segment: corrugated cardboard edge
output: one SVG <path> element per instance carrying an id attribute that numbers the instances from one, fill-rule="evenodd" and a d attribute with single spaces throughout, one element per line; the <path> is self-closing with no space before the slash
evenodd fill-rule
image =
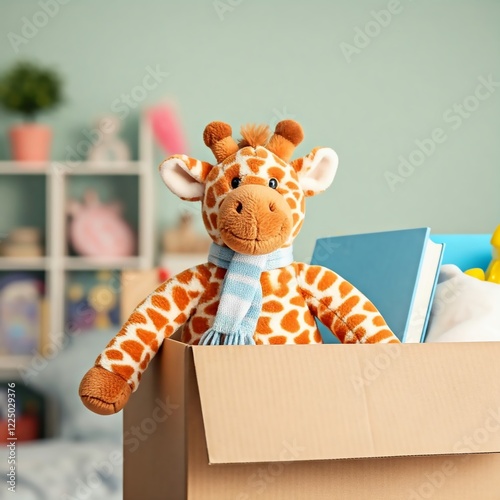
<path id="1" fill-rule="evenodd" d="M 210 463 L 282 462 L 280 451 L 286 443 L 300 442 L 305 449 L 300 457 L 286 460 L 318 460 L 464 454 L 465 453 L 500 453 L 500 430 L 500 343 L 457 344 L 345 345 L 293 346 L 192 346 Z M 484 439 L 480 436 L 473 447 L 467 445 L 468 435 L 483 427 L 487 430 Z"/>
<path id="2" fill-rule="evenodd" d="M 162 348 L 149 366 L 138 389 L 132 396 L 124 410 L 124 500 L 146 499 L 151 500 L 170 498 L 175 499 L 187 498 L 186 394 L 187 373 L 189 365 L 188 360 L 190 354 L 185 345 L 172 341 L 168 349 Z M 164 485 L 168 485 L 167 492 Z"/>

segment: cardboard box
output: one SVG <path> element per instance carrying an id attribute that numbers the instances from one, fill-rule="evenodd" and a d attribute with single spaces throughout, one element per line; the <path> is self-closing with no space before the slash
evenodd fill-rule
<path id="1" fill-rule="evenodd" d="M 500 343 L 411 344 L 388 345 L 188 346 L 169 338 L 144 375 L 142 383 L 127 405 L 124 417 L 124 500 L 184 499 L 225 500 L 267 499 L 416 500 L 422 499 L 499 500 L 500 494 Z"/>

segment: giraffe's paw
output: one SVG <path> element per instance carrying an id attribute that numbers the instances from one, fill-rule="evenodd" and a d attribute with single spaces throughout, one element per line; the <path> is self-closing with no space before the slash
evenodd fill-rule
<path id="1" fill-rule="evenodd" d="M 132 391 L 128 383 L 117 374 L 110 372 L 99 366 L 95 366 L 87 372 L 80 383 L 79 392 L 80 397 L 84 405 L 93 412 L 102 415 L 108 415 L 113 414 L 119 411 L 124 407 L 128 400 Z"/>

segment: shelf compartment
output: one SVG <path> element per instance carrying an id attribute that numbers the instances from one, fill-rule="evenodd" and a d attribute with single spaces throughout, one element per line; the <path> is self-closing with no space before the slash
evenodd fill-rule
<path id="1" fill-rule="evenodd" d="M 129 161 L 125 162 L 79 162 L 74 164 L 59 162 L 54 162 L 52 167 L 55 172 L 60 172 L 70 176 L 77 175 L 105 176 L 106 175 L 139 175 L 143 166 L 141 162 L 135 161 Z"/>
<path id="2" fill-rule="evenodd" d="M 130 257 L 122 257 L 118 258 L 112 257 L 88 257 L 70 256 L 64 258 L 63 267 L 68 270 L 110 270 L 133 269 L 140 267 L 141 262 L 141 258 L 136 256 Z"/>
<path id="3" fill-rule="evenodd" d="M 12 271 L 13 270 L 19 271 L 30 270 L 45 270 L 48 266 L 49 261 L 47 257 L 0 257 L 0 270 Z"/>
<path id="4" fill-rule="evenodd" d="M 49 172 L 51 164 L 50 162 L 26 162 L 4 161 L 0 161 L 0 175 L 45 175 Z"/>

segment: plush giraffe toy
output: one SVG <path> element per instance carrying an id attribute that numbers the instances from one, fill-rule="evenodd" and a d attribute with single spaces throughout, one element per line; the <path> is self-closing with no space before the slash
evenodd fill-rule
<path id="1" fill-rule="evenodd" d="M 279 122 L 272 137 L 267 126 L 246 126 L 241 129 L 242 138 L 238 143 L 233 139 L 231 127 L 223 122 L 211 122 L 204 131 L 204 142 L 215 155 L 216 165 L 175 154 L 160 165 L 161 176 L 168 187 L 183 200 L 201 201 L 204 224 L 213 242 L 207 263 L 191 268 L 164 282 L 135 309 L 116 337 L 112 339 L 81 382 L 80 397 L 89 409 L 100 414 L 111 414 L 121 410 L 139 383 L 142 374 L 164 340 L 182 326 L 181 341 L 190 344 L 318 344 L 322 341 L 313 317 L 318 317 L 343 343 L 399 342 L 373 304 L 348 282 L 329 269 L 292 261 L 292 243 L 302 225 L 305 212 L 305 198 L 321 192 L 332 183 L 338 164 L 337 154 L 330 148 L 316 148 L 308 156 L 290 161 L 294 149 L 303 139 L 302 128 L 296 121 L 287 120 Z"/>

